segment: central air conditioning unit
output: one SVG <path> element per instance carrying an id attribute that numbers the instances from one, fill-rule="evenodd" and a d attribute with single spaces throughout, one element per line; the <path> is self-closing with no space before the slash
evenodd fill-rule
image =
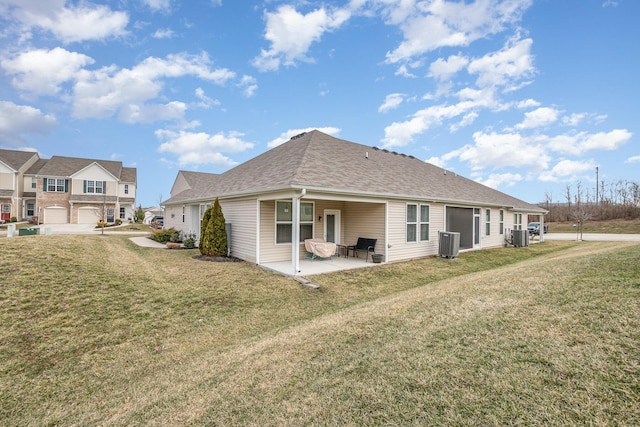
<path id="1" fill-rule="evenodd" d="M 512 233 L 513 237 L 512 242 L 513 240 L 513 246 L 516 247 L 528 247 L 529 245 L 529 235 L 528 230 L 513 230 Z"/>
<path id="2" fill-rule="evenodd" d="M 460 232 L 439 232 L 439 256 L 447 258 L 453 258 L 459 255 L 460 240 Z"/>

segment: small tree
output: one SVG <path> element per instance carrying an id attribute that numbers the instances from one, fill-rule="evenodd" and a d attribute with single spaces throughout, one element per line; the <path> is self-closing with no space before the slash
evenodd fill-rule
<path id="1" fill-rule="evenodd" d="M 199 250 L 202 255 L 206 255 L 210 251 L 207 247 L 210 242 L 206 237 L 206 230 L 211 217 L 212 209 L 211 207 L 204 212 L 200 228 L 200 233 Z"/>
<path id="2" fill-rule="evenodd" d="M 145 214 L 140 204 L 138 208 L 135 212 L 134 221 L 137 223 L 143 222 Z"/>
<path id="3" fill-rule="evenodd" d="M 227 243 L 226 224 L 218 198 L 216 198 L 213 207 L 206 211 L 212 210 L 209 217 L 204 230 L 204 234 L 201 234 L 201 246 L 204 245 L 204 249 L 200 249 L 202 254 L 208 256 L 226 256 L 228 248 Z M 203 219 L 203 227 L 204 225 L 204 217 Z"/>

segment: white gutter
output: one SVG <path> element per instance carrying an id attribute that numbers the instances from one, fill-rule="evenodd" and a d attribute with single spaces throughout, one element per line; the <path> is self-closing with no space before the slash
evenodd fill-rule
<path id="1" fill-rule="evenodd" d="M 295 195 L 292 199 L 292 262 L 293 276 L 296 276 L 300 272 L 299 259 L 300 243 L 299 245 L 300 233 L 300 217 L 299 213 L 300 209 L 300 199 L 306 195 L 306 189 L 302 188 L 300 195 Z"/>

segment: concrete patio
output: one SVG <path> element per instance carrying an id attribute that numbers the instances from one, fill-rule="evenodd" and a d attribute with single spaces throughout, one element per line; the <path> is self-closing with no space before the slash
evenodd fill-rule
<path id="1" fill-rule="evenodd" d="M 364 258 L 359 258 L 351 257 L 347 258 L 334 256 L 332 260 L 328 259 L 317 259 L 312 260 L 308 258 L 300 260 L 299 264 L 300 270 L 296 276 L 310 276 L 319 274 L 323 274 L 347 270 L 378 266 L 382 264 L 373 263 L 370 256 L 367 263 Z M 285 261 L 281 262 L 276 262 L 260 264 L 261 267 L 289 276 L 293 276 L 293 269 L 291 261 Z"/>

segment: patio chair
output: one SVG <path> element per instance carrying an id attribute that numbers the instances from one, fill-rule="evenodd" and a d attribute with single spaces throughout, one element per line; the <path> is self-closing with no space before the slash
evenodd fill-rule
<path id="1" fill-rule="evenodd" d="M 375 253 L 375 246 L 377 239 L 359 237 L 356 244 L 354 245 L 347 246 L 347 257 L 349 256 L 349 252 L 353 252 L 354 257 L 356 257 L 358 252 L 365 252 L 366 256 L 365 262 L 369 261 L 368 260 L 369 253 Z"/>

